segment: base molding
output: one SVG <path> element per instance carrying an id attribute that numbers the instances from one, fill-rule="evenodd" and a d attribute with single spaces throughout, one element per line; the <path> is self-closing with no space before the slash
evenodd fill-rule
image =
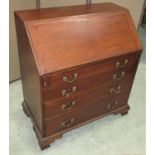
<path id="1" fill-rule="evenodd" d="M 26 114 L 26 116 L 30 117 L 31 120 L 33 124 L 33 129 L 36 135 L 38 142 L 39 145 L 41 149 L 42 150 L 49 147 L 51 145 L 49 144 L 53 142 L 57 139 L 62 137 L 64 133 L 71 130 L 86 124 L 90 122 L 94 121 L 98 119 L 106 116 L 112 114 L 121 114 L 122 116 L 126 114 L 128 114 L 128 112 L 130 109 L 129 105 L 127 104 L 126 104 L 119 108 L 104 114 L 96 117 L 92 119 L 87 121 L 87 122 L 82 123 L 71 128 L 60 132 L 50 136 L 46 137 L 42 137 L 42 136 L 35 123 L 32 116 L 31 112 L 29 110 L 28 106 L 24 100 L 22 104 L 22 105 L 24 113 Z"/>
<path id="2" fill-rule="evenodd" d="M 115 111 L 112 113 L 116 115 L 117 114 L 121 114 L 122 116 L 128 114 L 129 109 L 130 111 L 130 107 L 127 103 L 126 105 L 120 108 L 115 110 Z"/>
<path id="3" fill-rule="evenodd" d="M 28 106 L 24 100 L 22 103 L 22 107 L 24 112 L 26 116 L 30 118 L 33 125 L 33 129 L 37 138 L 39 146 L 40 146 L 41 150 L 42 150 L 49 147 L 51 145 L 49 144 L 55 141 L 55 140 L 62 137 L 64 135 L 61 133 L 46 137 L 42 137 L 42 136 L 38 128 L 35 123 L 35 121 L 34 121 L 31 113 L 28 107 Z"/>

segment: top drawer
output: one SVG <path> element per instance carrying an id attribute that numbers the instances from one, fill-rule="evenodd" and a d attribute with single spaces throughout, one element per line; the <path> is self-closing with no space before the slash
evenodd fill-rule
<path id="1" fill-rule="evenodd" d="M 122 56 L 115 58 L 109 60 L 105 62 L 102 62 L 86 66 L 79 67 L 76 69 L 71 69 L 57 73 L 53 73 L 52 75 L 45 76 L 43 79 L 43 88 L 46 89 L 51 89 L 55 90 L 61 87 L 61 88 L 69 86 L 76 85 L 76 83 L 82 81 L 82 79 L 88 78 L 100 73 L 115 71 L 119 71 L 125 69 L 129 67 L 134 67 L 134 65 L 136 62 L 136 54 L 131 54 L 123 56 Z"/>

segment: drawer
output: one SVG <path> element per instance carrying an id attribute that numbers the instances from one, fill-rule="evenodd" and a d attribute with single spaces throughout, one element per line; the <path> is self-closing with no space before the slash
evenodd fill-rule
<path id="1" fill-rule="evenodd" d="M 85 66 L 85 65 L 82 66 L 77 68 L 77 69 L 74 68 L 63 71 L 49 75 L 44 77 L 43 84 L 45 90 L 48 89 L 56 90 L 56 89 L 68 86 L 69 85 L 74 85 L 82 81 L 83 79 L 94 76 L 95 75 L 101 73 L 105 73 L 123 69 L 125 69 L 134 65 L 135 65 L 136 61 L 136 54 L 127 54 L 129 55 L 121 56 L 116 58 L 112 58 L 106 61 L 102 62 L 100 62 Z M 47 79 L 49 80 L 46 80 Z"/>
<path id="2" fill-rule="evenodd" d="M 103 88 L 105 88 L 104 84 L 108 84 L 110 83 L 111 85 L 124 80 L 129 80 L 133 78 L 134 73 L 135 69 L 133 68 L 134 67 L 126 69 L 117 71 L 104 73 L 100 73 L 88 78 L 80 79 L 82 80 L 73 84 L 66 85 L 62 85 L 61 87 L 54 88 L 50 90 L 46 90 L 42 93 L 44 93 L 44 102 L 47 102 L 58 99 L 63 97 L 68 98 L 69 96 L 73 96 L 73 95 L 82 91 L 90 90 L 91 89 L 98 86 L 103 86 Z M 52 84 L 55 85 L 55 84 L 56 83 Z"/>
<path id="3" fill-rule="evenodd" d="M 60 98 L 56 100 L 50 102 L 46 102 L 44 105 L 45 113 L 45 119 L 47 120 L 52 118 L 53 117 L 70 112 L 79 109 L 77 108 L 82 108 L 87 105 L 95 103 L 108 98 L 120 95 L 125 92 L 129 92 L 130 88 L 131 90 L 132 83 L 132 79 L 126 79 L 126 80 L 119 82 L 114 83 L 116 84 L 110 83 L 106 83 L 97 87 L 95 87 L 86 91 L 80 92 L 65 98 Z"/>
<path id="4" fill-rule="evenodd" d="M 126 104 L 127 104 L 128 97 L 128 93 L 126 93 L 119 96 L 102 101 L 98 102 L 98 103 L 83 107 L 80 108 L 82 109 L 79 109 L 70 113 L 67 113 L 67 114 L 50 120 L 45 122 L 46 134 L 46 136 L 49 136 L 53 134 L 70 128 L 85 122 L 90 120 L 94 118 L 104 114 L 112 111 Z"/>

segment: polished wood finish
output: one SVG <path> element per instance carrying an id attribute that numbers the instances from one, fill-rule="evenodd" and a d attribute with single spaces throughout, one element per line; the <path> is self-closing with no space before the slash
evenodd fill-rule
<path id="1" fill-rule="evenodd" d="M 133 38 L 135 37 L 130 30 L 130 26 L 126 20 L 128 20 L 127 15 L 118 13 L 114 14 L 107 14 L 101 13 L 97 15 L 95 14 L 88 15 L 74 16 L 63 18 L 57 19 L 53 19 L 35 22 L 27 22 L 26 25 L 29 38 L 31 40 L 31 45 L 33 49 L 33 53 L 36 57 L 39 71 L 41 75 L 51 73 L 76 66 L 90 63 L 95 61 L 95 62 L 111 57 L 113 57 L 128 53 L 129 51 L 134 52 L 139 50 L 137 44 Z M 62 33 L 64 35 L 58 35 Z"/>
<path id="2" fill-rule="evenodd" d="M 55 83 L 54 79 L 53 82 L 52 89 L 48 89 L 44 90 L 44 101 L 46 102 L 57 99 L 57 98 L 61 98 L 65 97 L 62 94 L 62 90 L 66 90 L 68 91 L 74 87 L 76 86 L 76 91 L 72 93 L 67 97 L 73 96 L 78 93 L 88 90 L 90 91 L 91 89 L 97 87 L 102 89 L 98 91 L 101 93 L 102 92 L 101 90 L 105 91 L 106 90 L 110 87 L 114 85 L 118 85 L 122 83 L 124 84 L 125 82 L 131 83 L 133 81 L 131 80 L 134 72 L 134 69 L 129 69 L 131 70 L 126 70 L 114 72 L 97 74 L 89 78 L 86 78 L 82 80 L 78 80 L 74 83 L 69 84 L 67 85 L 66 83 L 59 87 L 58 88 L 59 84 Z M 122 80 L 114 80 L 114 75 L 121 76 L 122 73 L 124 73 L 124 75 L 122 78 Z M 55 84 L 57 88 L 54 88 Z M 124 83 L 123 82 L 124 80 Z"/>
<path id="3" fill-rule="evenodd" d="M 38 20 L 47 19 L 56 18 L 72 16 L 76 16 L 86 14 L 102 13 L 106 13 L 119 12 L 123 12 L 127 10 L 127 9 L 124 8 L 112 3 L 102 3 L 100 4 L 84 5 L 74 6 L 70 7 L 70 6 L 63 7 L 47 8 L 37 9 L 39 10 L 34 9 L 28 10 L 16 11 L 16 14 L 24 21 L 29 21 Z"/>
<path id="4" fill-rule="evenodd" d="M 74 74 L 77 74 L 77 77 L 75 81 L 73 82 L 77 84 L 80 80 L 80 84 L 84 79 L 88 79 L 88 78 L 98 74 L 104 73 L 102 74 L 109 72 L 114 72 L 117 70 L 121 71 L 120 70 L 124 68 L 117 68 L 117 63 L 120 62 L 120 64 L 123 64 L 125 60 L 128 60 L 128 62 L 125 66 L 126 68 L 131 67 L 131 68 L 135 67 L 136 61 L 136 54 L 134 53 L 135 54 L 130 54 L 123 56 L 111 59 L 108 59 L 108 60 L 95 63 L 92 64 L 94 65 L 84 65 L 81 67 L 68 69 L 66 72 L 66 70 L 59 72 L 58 72 L 44 76 L 45 81 L 44 81 L 46 84 L 46 79 L 48 79 L 49 84 L 46 85 L 50 85 L 51 82 L 51 87 L 52 89 L 56 89 L 60 87 L 64 87 L 69 85 L 67 84 L 73 84 L 71 83 L 64 82 L 63 77 L 69 77 L 67 78 L 72 79 L 74 78 Z M 44 89 L 50 89 L 50 87 L 46 87 L 45 85 Z M 52 83 L 54 80 L 54 85 L 52 85 Z M 88 74 L 83 74 L 86 73 Z"/>
<path id="5" fill-rule="evenodd" d="M 45 124 L 46 128 L 46 132 L 47 136 L 51 135 L 55 133 L 57 133 L 63 130 L 65 130 L 75 125 L 79 124 L 83 122 L 85 122 L 93 118 L 101 115 L 114 110 L 117 109 L 123 105 L 127 104 L 128 96 L 128 92 L 127 94 L 123 94 L 119 96 L 114 97 L 107 100 L 100 101 L 96 103 L 89 105 L 90 106 L 81 105 L 80 109 L 79 109 L 76 111 L 71 112 L 66 114 L 61 117 L 57 117 L 53 119 L 48 120 Z M 62 126 L 63 121 L 65 124 L 66 122 L 66 126 Z M 74 119 L 73 123 L 72 121 L 71 123 L 71 119 Z M 115 102 L 117 102 L 116 106 L 115 103 Z"/>
<path id="6" fill-rule="evenodd" d="M 39 73 L 37 69 L 37 66 L 35 62 L 35 58 L 33 56 L 32 50 L 27 36 L 24 24 L 18 16 L 16 16 L 15 20 L 16 24 L 17 36 L 18 45 L 19 55 L 20 64 L 22 84 L 24 100 L 26 101 L 28 105 L 31 110 L 32 115 L 34 120 L 35 120 L 35 125 L 37 126 L 41 133 L 43 133 L 42 112 L 42 106 L 40 103 L 42 102 L 41 89 L 40 85 L 41 79 Z"/>
<path id="7" fill-rule="evenodd" d="M 120 94 L 124 92 L 128 92 L 130 89 L 132 84 L 133 72 L 126 72 L 125 76 L 122 78 L 125 78 L 125 80 L 114 81 L 109 83 L 108 78 L 106 81 L 102 80 L 104 77 L 97 76 L 101 78 L 99 79 L 95 78 L 97 79 L 95 80 L 99 82 L 97 86 L 90 87 L 89 89 L 82 91 L 81 92 L 77 90 L 77 93 L 75 93 L 66 98 L 61 95 L 61 91 L 59 92 L 60 96 L 60 97 L 54 100 L 54 99 L 51 98 L 55 95 L 51 94 L 55 92 L 52 91 L 49 91 L 49 93 L 45 92 L 46 96 L 44 96 L 45 102 L 45 119 L 56 115 L 65 113 L 71 110 L 73 110 L 77 108 L 80 108 L 82 105 L 94 103 L 98 101 L 100 101 L 107 98 L 115 96 L 116 94 L 111 93 L 110 90 L 112 88 L 116 88 L 120 85 L 121 86 L 121 90 Z M 62 106 L 64 105 L 70 109 L 68 110 L 69 109 L 63 110 L 62 111 Z M 73 108 L 69 108 L 71 105 L 73 101 L 77 102 L 71 107 Z M 91 85 L 91 81 L 89 84 Z M 128 83 L 128 85 L 125 84 Z M 83 86 L 86 87 L 86 85 Z M 83 96 L 85 97 L 80 97 Z M 112 73 L 111 75 L 113 75 Z M 87 82 L 89 82 L 88 80 Z"/>
<path id="8" fill-rule="evenodd" d="M 58 138 L 62 137 L 63 133 L 110 114 L 116 114 L 121 113 L 122 115 L 127 114 L 129 109 L 128 100 L 131 89 L 141 53 L 142 49 L 140 42 L 128 10 L 111 3 L 106 3 L 102 4 L 94 4 L 86 6 L 82 5 L 78 6 L 33 10 L 19 11 L 15 12 L 15 17 L 17 33 L 20 63 L 22 78 L 22 82 L 24 101 L 22 105 L 25 113 L 32 120 L 33 128 L 35 132 L 41 149 L 48 147 L 51 142 Z"/>

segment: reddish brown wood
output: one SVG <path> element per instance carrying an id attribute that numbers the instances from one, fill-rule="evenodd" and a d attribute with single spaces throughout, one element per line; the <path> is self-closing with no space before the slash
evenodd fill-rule
<path id="1" fill-rule="evenodd" d="M 111 95 L 110 90 L 112 87 L 114 88 L 118 86 L 119 84 L 121 87 L 121 93 L 123 92 L 127 92 L 130 90 L 132 82 L 132 78 L 133 78 L 131 75 L 126 77 L 126 80 L 122 80 L 118 82 L 114 82 L 109 84 L 107 80 L 103 86 L 103 84 L 99 86 L 93 87 L 87 90 L 82 91 L 71 95 L 68 97 L 63 97 L 53 100 L 50 98 L 50 94 L 52 94 L 52 92 L 51 90 L 47 99 L 50 101 L 45 102 L 45 118 L 49 118 L 56 115 L 63 113 L 65 113 L 71 110 L 73 110 L 80 107 L 85 104 L 95 103 L 96 102 L 105 99 L 109 97 L 115 96 L 117 94 L 112 94 Z M 74 100 L 77 103 L 69 110 L 62 110 L 62 105 L 67 105 L 65 106 L 69 107 Z M 85 97 L 80 97 L 83 96 Z M 61 91 L 60 92 L 61 94 Z"/>
<path id="2" fill-rule="evenodd" d="M 26 25 L 29 38 L 32 42 L 33 53 L 37 59 L 38 69 L 41 75 L 61 70 L 84 64 L 87 64 L 95 61 L 99 61 L 106 58 L 113 57 L 131 52 L 134 52 L 140 50 L 137 46 L 136 42 L 132 39 L 135 37 L 130 31 L 129 23 L 125 21 L 127 20 L 126 14 L 118 14 L 112 15 L 102 13 L 98 14 L 88 15 L 68 17 L 59 19 L 51 19 L 46 21 L 40 22 L 42 21 L 36 22 L 28 22 Z"/>
<path id="3" fill-rule="evenodd" d="M 49 147 L 49 144 L 53 142 L 58 138 L 60 138 L 64 135 L 62 134 L 71 130 L 86 124 L 101 118 L 111 114 L 116 114 L 121 113 L 121 114 L 125 112 L 127 113 L 128 112 L 130 108 L 128 104 L 124 104 L 124 105 L 118 108 L 113 111 L 110 111 L 99 116 L 98 116 L 86 121 L 86 122 L 81 123 L 66 129 L 61 131 L 57 133 L 46 137 L 42 137 L 39 131 L 38 132 L 38 128 L 34 125 L 33 128 L 35 133 L 38 140 L 38 143 L 40 147 L 42 150 Z M 30 113 L 29 111 L 26 104 L 24 102 L 25 106 L 22 108 L 27 108 L 24 110 L 28 110 L 27 113 L 31 114 Z M 32 123 L 34 124 L 33 121 L 32 119 Z"/>
<path id="4" fill-rule="evenodd" d="M 30 43 L 27 36 L 24 24 L 18 16 L 15 16 L 15 18 L 17 34 L 18 47 L 20 64 L 21 76 L 22 82 L 23 94 L 25 102 L 27 102 L 29 108 L 32 114 L 32 116 L 35 121 L 36 126 L 37 126 L 41 133 L 42 135 L 43 133 L 42 112 L 42 107 L 41 102 L 42 98 L 41 93 L 40 80 L 39 71 L 38 73 L 36 62 L 35 64 L 35 59 L 33 56 L 32 50 L 30 46 Z"/>
<path id="5" fill-rule="evenodd" d="M 29 108 L 28 107 L 27 103 L 24 101 L 22 104 L 23 109 L 25 114 L 30 117 L 31 120 L 33 124 L 33 129 L 35 133 L 38 140 L 38 143 L 40 147 L 42 150 L 49 147 L 49 145 L 52 141 L 53 143 L 55 139 L 60 138 L 64 135 L 61 133 L 53 135 L 48 137 L 42 136 L 41 132 L 39 131 L 37 126 L 36 125 L 35 121 Z"/>
<path id="6" fill-rule="evenodd" d="M 97 74 L 89 78 L 83 79 L 79 81 L 78 79 L 75 83 L 69 84 L 63 84 L 61 85 L 53 80 L 53 82 L 51 82 L 51 89 L 46 89 L 44 92 L 44 102 L 50 102 L 57 99 L 69 98 L 70 96 L 73 97 L 78 93 L 83 93 L 83 91 L 89 91 L 89 95 L 93 93 L 94 91 L 96 92 L 95 94 L 96 96 L 98 92 L 101 94 L 109 89 L 113 86 L 121 85 L 123 87 L 127 82 L 126 90 L 130 89 L 132 83 L 133 75 L 135 68 L 131 68 L 133 69 L 118 71 L 107 73 Z M 67 97 L 62 95 L 62 90 L 66 90 L 71 93 L 71 89 L 76 86 L 76 91 Z M 123 73 L 121 72 L 123 72 L 124 72 L 124 76 L 119 80 L 114 80 L 113 77 L 115 73 L 118 77 Z M 108 94 L 107 92 L 107 95 L 103 95 L 106 97 L 109 96 L 110 98 L 110 93 Z M 93 88 L 97 88 L 97 90 L 95 89 Z"/>
<path id="7" fill-rule="evenodd" d="M 52 119 L 46 122 L 46 132 L 47 136 L 48 136 L 66 129 L 78 124 L 85 122 L 93 118 L 109 112 L 114 110 L 117 109 L 125 104 L 127 104 L 128 96 L 128 94 L 123 94 L 110 99 L 98 102 L 99 103 L 92 104 L 85 106 L 81 106 L 81 108 L 79 110 L 72 112 L 66 114 L 66 115 Z M 64 122 L 68 125 L 65 127 L 64 127 L 60 124 Z M 70 123 L 71 118 L 72 119 L 74 119 L 73 123 Z M 108 106 L 110 105 L 111 107 L 109 108 Z M 117 102 L 116 106 L 115 103 L 115 102 Z"/>
<path id="8" fill-rule="evenodd" d="M 64 7 L 48 8 L 44 8 L 36 10 L 36 9 L 17 11 L 16 12 L 17 15 L 24 21 L 47 19 L 56 18 L 72 16 L 77 15 L 90 14 L 103 12 L 107 13 L 107 12 L 111 13 L 112 12 L 123 12 L 127 10 L 127 9 L 124 8 L 112 3 L 101 3 L 99 4 L 86 5 L 72 6 L 73 7 L 68 6 Z"/>
<path id="9" fill-rule="evenodd" d="M 24 113 L 32 119 L 33 127 L 35 132 L 41 149 L 48 147 L 51 142 L 63 135 L 63 133 L 97 119 L 110 114 L 126 114 L 130 108 L 127 103 L 138 64 L 142 48 L 137 34 L 128 10 L 111 3 L 105 3 L 103 4 L 95 4 L 88 6 L 83 5 L 79 6 L 66 7 L 35 10 L 19 11 L 15 12 L 15 17 L 17 33 L 19 54 L 22 79 L 22 83 L 24 99 L 23 107 Z M 62 96 L 62 90 L 66 90 L 68 94 L 74 86 L 77 90 L 67 96 Z M 123 73 L 124 75 L 118 80 L 114 80 L 113 77 L 119 78 Z M 62 106 L 66 108 L 69 110 L 62 110 Z M 115 101 L 119 102 L 114 107 Z M 66 78 L 68 80 L 74 82 L 66 82 Z M 76 104 L 70 104 L 75 100 Z M 115 92 L 113 95 L 110 91 Z"/>
<path id="10" fill-rule="evenodd" d="M 74 83 L 76 84 L 81 83 L 82 81 L 87 79 L 87 81 L 90 76 L 91 78 L 97 75 L 102 74 L 106 76 L 106 74 L 104 73 L 110 72 L 113 74 L 112 72 L 120 71 L 120 72 L 127 68 L 135 68 L 136 60 L 136 54 L 134 53 L 135 54 L 131 54 L 123 56 L 116 58 L 115 58 L 100 62 L 101 63 L 94 63 L 94 64 L 90 66 L 91 65 L 87 65 L 80 67 L 79 67 L 75 69 L 73 68 L 59 72 L 58 72 L 44 76 L 44 79 L 46 79 L 42 82 L 47 82 L 50 87 L 46 87 L 45 85 L 44 89 L 57 89 L 60 87 L 64 87 L 74 84 L 72 83 L 70 83 L 64 82 L 63 77 L 65 77 L 65 76 L 70 80 L 74 78 L 74 74 L 77 74 L 77 77 Z M 117 63 L 120 62 L 120 64 L 123 64 L 125 60 L 128 60 L 128 62 L 125 66 L 125 68 L 119 69 L 116 66 Z M 53 82 L 54 80 L 54 84 Z"/>
<path id="11" fill-rule="evenodd" d="M 120 108 L 114 111 L 113 114 L 118 115 L 116 114 L 120 114 L 119 113 L 123 116 L 127 114 L 129 113 L 127 112 L 131 109 L 130 108 L 127 104 L 127 106 Z"/>

